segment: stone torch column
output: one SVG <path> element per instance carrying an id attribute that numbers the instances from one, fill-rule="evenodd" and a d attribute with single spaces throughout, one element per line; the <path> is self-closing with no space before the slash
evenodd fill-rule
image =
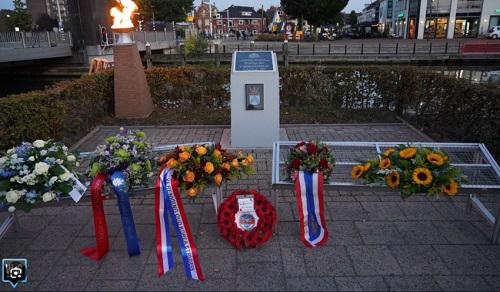
<path id="1" fill-rule="evenodd" d="M 114 83 L 115 105 L 115 116 L 119 118 L 146 118 L 152 113 L 154 106 L 151 96 L 150 89 L 146 79 L 143 66 L 140 57 L 138 49 L 135 43 L 120 43 L 114 46 Z"/>

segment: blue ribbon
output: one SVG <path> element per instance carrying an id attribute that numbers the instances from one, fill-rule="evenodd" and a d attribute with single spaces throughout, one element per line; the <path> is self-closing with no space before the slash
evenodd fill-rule
<path id="1" fill-rule="evenodd" d="M 114 191 L 116 195 L 120 213 L 123 228 L 128 250 L 129 256 L 135 256 L 140 254 L 140 248 L 135 225 L 133 217 L 127 189 L 126 176 L 122 171 L 115 171 L 111 176 L 111 180 Z"/>
<path id="2" fill-rule="evenodd" d="M 306 197 L 308 216 L 308 220 L 307 220 L 310 236 L 309 240 L 312 241 L 316 240 L 319 236 L 321 231 L 319 227 L 319 220 L 316 215 L 315 208 L 317 207 L 314 202 L 313 187 L 313 180 L 312 182 L 313 172 L 304 171 L 304 177 L 306 192 Z"/>

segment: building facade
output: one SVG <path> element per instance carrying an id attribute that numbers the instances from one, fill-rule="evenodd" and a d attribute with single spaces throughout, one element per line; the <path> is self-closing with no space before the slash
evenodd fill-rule
<path id="1" fill-rule="evenodd" d="M 430 39 L 473 38 L 483 36 L 493 26 L 500 25 L 500 0 L 392 0 L 392 17 L 382 18 L 379 19 L 379 24 L 389 25 L 390 33 L 397 37 L 409 39 Z M 388 9 L 390 0 L 381 1 L 381 6 Z"/>
<path id="2" fill-rule="evenodd" d="M 264 16 L 257 13 L 253 7 L 239 6 L 232 5 L 226 9 L 217 13 L 215 21 L 215 30 L 217 34 L 236 34 L 240 32 L 245 32 L 251 35 L 259 34 L 266 30 L 266 20 Z"/>
<path id="3" fill-rule="evenodd" d="M 202 0 L 202 2 L 197 8 L 194 13 L 194 17 L 193 21 L 198 32 L 206 35 L 210 35 L 215 33 L 216 16 L 218 12 L 217 8 L 213 5 L 211 3 L 207 3 Z"/>
<path id="4" fill-rule="evenodd" d="M 384 1 L 376 0 L 369 4 L 362 10 L 361 14 L 358 19 L 358 23 L 363 33 L 366 34 L 380 33 L 384 30 L 380 28 L 382 27 L 382 21 L 379 21 L 381 3 Z M 381 9 L 384 9 L 383 5 Z M 384 14 L 384 12 L 381 13 Z M 384 17 L 384 15 L 381 16 Z"/>
<path id="5" fill-rule="evenodd" d="M 46 14 L 55 19 L 59 20 L 59 13 L 60 15 L 62 24 L 69 23 L 68 0 L 26 0 L 27 8 L 29 13 L 32 17 L 33 24 L 36 24 L 41 15 Z"/>

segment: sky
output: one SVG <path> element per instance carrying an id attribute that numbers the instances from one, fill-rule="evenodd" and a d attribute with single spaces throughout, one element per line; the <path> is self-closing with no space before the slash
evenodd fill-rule
<path id="1" fill-rule="evenodd" d="M 266 8 L 272 5 L 278 6 L 280 2 L 279 0 L 213 0 L 218 9 L 223 9 L 233 4 L 236 5 L 249 6 L 253 6 L 259 8 L 262 4 Z M 346 12 L 350 12 L 351 10 L 355 10 L 359 12 L 363 9 L 365 3 L 369 3 L 369 0 L 349 0 L 348 4 L 344 10 Z M 12 9 L 12 0 L 0 0 L 0 9 Z M 201 4 L 201 0 L 194 0 L 194 4 L 197 5 Z"/>

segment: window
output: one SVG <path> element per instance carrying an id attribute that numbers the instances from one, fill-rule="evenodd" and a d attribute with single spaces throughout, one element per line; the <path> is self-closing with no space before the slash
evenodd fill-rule
<path id="1" fill-rule="evenodd" d="M 257 20 L 252 20 L 252 24 L 256 25 L 258 22 Z"/>
<path id="2" fill-rule="evenodd" d="M 221 20 L 217 20 L 217 25 L 222 25 L 222 21 Z"/>
<path id="3" fill-rule="evenodd" d="M 216 19 L 220 19 L 221 17 L 221 16 L 218 12 L 216 15 Z"/>
<path id="4" fill-rule="evenodd" d="M 231 27 L 235 26 L 234 25 L 233 20 L 229 20 L 228 22 L 228 26 Z"/>
<path id="5" fill-rule="evenodd" d="M 248 11 L 245 11 L 241 12 L 241 15 L 244 16 L 251 16 L 252 14 L 252 12 Z"/>
<path id="6" fill-rule="evenodd" d="M 244 24 L 244 20 L 239 20 L 239 25 L 243 25 Z"/>

